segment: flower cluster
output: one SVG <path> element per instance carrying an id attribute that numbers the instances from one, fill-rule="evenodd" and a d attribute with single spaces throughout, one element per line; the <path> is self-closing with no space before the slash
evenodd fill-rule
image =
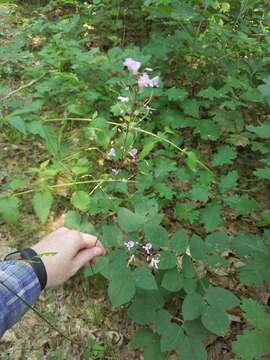
<path id="1" fill-rule="evenodd" d="M 160 77 L 156 76 L 151 79 L 147 73 L 153 70 L 150 68 L 145 68 L 145 70 L 140 74 L 137 80 L 137 83 L 140 90 L 142 90 L 147 87 L 158 87 L 159 85 Z M 131 58 L 126 58 L 123 64 L 129 71 L 135 75 L 137 75 L 139 70 L 141 66 L 141 63 Z M 119 99 L 121 101 L 125 101 L 127 100 L 123 100 Z"/>
<path id="2" fill-rule="evenodd" d="M 150 268 L 154 269 L 158 269 L 160 260 L 159 261 L 158 255 L 155 257 L 152 256 L 153 246 L 151 243 L 147 243 L 146 245 L 142 246 L 142 247 L 145 251 L 147 255 L 147 261 L 149 265 Z M 129 240 L 124 243 L 124 244 L 129 252 L 133 251 L 136 244 L 138 244 L 138 243 L 131 240 Z M 135 261 L 135 256 L 133 253 L 128 260 L 128 264 L 129 266 L 131 262 Z"/>

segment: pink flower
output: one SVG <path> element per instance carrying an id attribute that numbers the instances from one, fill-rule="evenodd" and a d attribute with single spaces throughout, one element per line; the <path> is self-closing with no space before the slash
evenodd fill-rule
<path id="1" fill-rule="evenodd" d="M 151 243 L 147 243 L 146 245 L 142 247 L 146 252 L 148 255 L 151 254 L 152 247 L 153 247 Z"/>
<path id="2" fill-rule="evenodd" d="M 138 149 L 134 148 L 129 152 L 129 153 L 132 158 L 135 159 L 138 153 Z"/>
<path id="3" fill-rule="evenodd" d="M 135 246 L 135 242 L 131 240 L 128 241 L 124 243 L 128 250 L 129 251 L 131 251 L 134 246 Z"/>
<path id="4" fill-rule="evenodd" d="M 153 77 L 155 78 L 150 79 L 148 74 L 147 73 L 143 73 L 138 79 L 138 85 L 141 90 L 146 87 L 158 87 L 160 78 L 158 77 L 160 76 Z"/>
<path id="5" fill-rule="evenodd" d="M 141 63 L 134 60 L 135 59 L 130 58 L 126 58 L 124 62 L 123 61 L 123 65 L 127 67 L 129 71 L 130 71 L 134 74 L 137 74 L 139 69 L 141 65 Z"/>
<path id="6" fill-rule="evenodd" d="M 144 89 L 142 88 L 147 87 L 149 86 L 150 79 L 147 73 L 144 73 L 139 77 L 138 81 L 138 85 L 140 89 Z"/>
<path id="7" fill-rule="evenodd" d="M 116 156 L 116 152 L 114 148 L 111 148 L 108 154 L 109 157 L 115 157 Z"/>

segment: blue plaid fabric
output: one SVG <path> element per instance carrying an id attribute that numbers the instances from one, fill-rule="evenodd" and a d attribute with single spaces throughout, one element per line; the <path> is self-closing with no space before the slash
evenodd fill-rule
<path id="1" fill-rule="evenodd" d="M 28 304 L 33 305 L 36 301 L 41 291 L 39 280 L 31 266 L 23 261 L 8 261 L 0 262 L 0 338 L 4 333 L 4 332 L 18 321 L 28 309 L 27 305 L 3 285 L 4 284 L 21 297 Z"/>

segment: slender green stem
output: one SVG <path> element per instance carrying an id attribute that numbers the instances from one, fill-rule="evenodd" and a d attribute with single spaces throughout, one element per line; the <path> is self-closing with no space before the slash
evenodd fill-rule
<path id="1" fill-rule="evenodd" d="M 85 184 L 89 184 L 93 183 L 93 184 L 97 183 L 100 185 L 101 183 L 112 182 L 132 183 L 133 183 L 137 182 L 133 180 L 123 179 L 115 180 L 117 179 L 106 179 L 102 180 L 98 179 L 100 180 L 92 180 L 78 181 L 66 183 L 57 184 L 48 186 L 49 189 L 53 189 L 57 188 L 66 187 L 72 186 Z M 31 193 L 35 192 L 37 190 L 34 188 L 32 189 L 27 190 L 20 192 L 11 194 L 7 194 L 3 195 L 3 198 L 13 196 L 20 196 Z"/>

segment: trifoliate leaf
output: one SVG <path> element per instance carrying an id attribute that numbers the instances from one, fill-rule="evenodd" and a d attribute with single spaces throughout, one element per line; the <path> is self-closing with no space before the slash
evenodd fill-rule
<path id="1" fill-rule="evenodd" d="M 49 213 L 50 209 L 53 203 L 53 197 L 50 191 L 49 190 L 45 190 L 37 193 L 34 196 L 32 202 L 34 210 L 40 221 L 43 225 L 47 220 Z"/>

